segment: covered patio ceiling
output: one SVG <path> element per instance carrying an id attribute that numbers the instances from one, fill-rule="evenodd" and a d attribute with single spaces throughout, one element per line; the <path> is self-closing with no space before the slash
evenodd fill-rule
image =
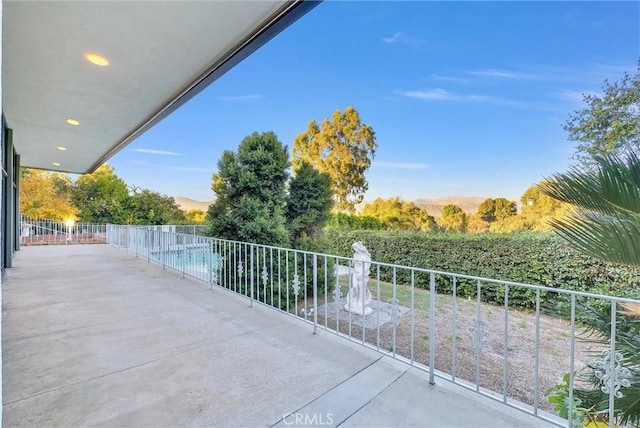
<path id="1" fill-rule="evenodd" d="M 13 131 L 13 142 L 21 158 L 21 166 L 76 173 L 91 172 L 148 129 L 172 112 L 278 33 L 318 4 L 318 2 L 261 0 L 257 1 L 112 1 L 106 2 L 82 1 L 3 1 L 2 106 L 8 125 Z"/>

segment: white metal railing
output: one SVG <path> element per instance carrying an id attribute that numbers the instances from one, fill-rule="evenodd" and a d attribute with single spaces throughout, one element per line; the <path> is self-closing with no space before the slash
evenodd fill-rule
<path id="1" fill-rule="evenodd" d="M 83 244 L 96 243 L 106 243 L 106 224 L 86 223 L 65 222 L 43 219 L 31 219 L 21 215 L 20 226 L 20 245 L 24 246 L 37 245 Z"/>
<path id="2" fill-rule="evenodd" d="M 39 245 L 82 244 L 95 243 L 107 243 L 105 238 L 107 225 L 103 223 L 93 223 L 66 221 L 68 222 L 46 219 L 34 219 L 21 215 L 20 222 L 20 242 L 22 246 Z M 193 235 L 203 235 L 209 227 L 206 225 L 199 224 L 197 225 L 176 225 L 140 226 L 156 231 L 161 231 L 173 233 L 183 233 Z"/>
<path id="3" fill-rule="evenodd" d="M 569 381 L 565 399 L 568 415 L 577 413 L 579 402 L 574 395 L 574 386 L 582 385 L 577 374 L 586 373 L 601 378 L 601 387 L 609 396 L 609 408 L 597 417 L 608 419 L 610 426 L 615 426 L 618 395 L 638 379 L 624 368 L 625 360 L 619 352 L 621 342 L 617 318 L 622 319 L 621 305 L 639 305 L 640 301 L 452 273 L 371 261 L 368 286 L 373 295 L 371 315 L 359 315 L 345 309 L 345 295 L 354 283 L 354 269 L 363 267 L 351 258 L 165 231 L 147 227 L 108 225 L 106 231 L 107 242 L 153 262 L 226 289 L 247 297 L 251 306 L 255 303 L 265 304 L 309 323 L 315 332 L 320 328 L 406 362 L 427 372 L 430 383 L 444 379 L 560 426 L 576 426 L 573 418 L 560 419 L 549 413 L 553 408 L 544 393 L 568 373 Z M 582 332 L 577 309 L 585 305 L 610 311 L 610 340 L 604 344 L 579 341 Z"/>

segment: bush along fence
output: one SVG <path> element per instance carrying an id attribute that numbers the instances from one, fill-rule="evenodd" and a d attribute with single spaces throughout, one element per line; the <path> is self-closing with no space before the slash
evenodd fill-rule
<path id="1" fill-rule="evenodd" d="M 109 243 L 147 260 L 196 278 L 246 297 L 249 305 L 260 304 L 272 307 L 309 324 L 314 333 L 321 329 L 373 349 L 425 371 L 430 383 L 446 380 L 561 426 L 577 426 L 576 421 L 594 420 L 607 426 L 624 425 L 637 426 L 627 404 L 638 392 L 637 378 L 639 350 L 630 343 L 640 325 L 640 312 L 636 318 L 632 311 L 640 307 L 640 301 L 436 270 L 372 261 L 368 264 L 352 258 L 164 231 L 152 228 L 108 225 L 106 235 Z M 347 294 L 353 291 L 359 277 L 364 277 L 372 298 L 370 302 L 362 302 L 362 310 L 347 310 Z M 588 333 L 585 322 L 598 312 L 606 329 L 591 331 L 598 340 L 588 343 L 579 339 Z M 523 311 L 512 306 L 512 299 L 528 295 L 530 309 Z M 370 242 L 368 247 L 374 255 L 377 248 Z"/>
<path id="2" fill-rule="evenodd" d="M 536 284 L 557 288 L 623 297 L 640 298 L 640 269 L 611 264 L 578 253 L 552 234 L 487 234 L 483 235 L 461 234 L 332 230 L 325 237 L 328 252 L 345 256 L 350 253 L 350 242 L 361 241 L 369 248 L 374 260 L 401 265 L 414 266 L 481 277 L 496 278 L 521 283 Z M 512 290 L 510 304 L 531 309 L 535 308 L 535 295 L 529 290 Z M 475 298 L 475 288 L 472 282 L 462 281 L 457 288 L 458 296 Z M 451 292 L 451 285 L 444 277 L 436 276 L 437 291 Z M 496 294 L 486 293 L 481 299 L 500 304 L 503 297 L 500 290 L 496 290 Z M 389 273 L 385 269 L 382 274 L 385 280 L 389 280 Z M 418 284 L 426 284 L 422 277 Z"/>

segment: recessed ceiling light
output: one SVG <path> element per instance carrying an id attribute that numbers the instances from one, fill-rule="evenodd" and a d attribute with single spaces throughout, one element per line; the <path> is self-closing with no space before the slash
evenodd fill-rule
<path id="1" fill-rule="evenodd" d="M 57 146 L 56 148 L 61 151 L 66 151 L 67 149 L 66 147 L 62 146 Z"/>
<path id="2" fill-rule="evenodd" d="M 61 164 L 58 162 L 52 162 L 52 165 L 56 166 L 60 166 Z"/>
<path id="3" fill-rule="evenodd" d="M 109 65 L 109 60 L 103 56 L 97 53 L 93 52 L 86 52 L 85 57 L 91 62 L 99 66 L 105 66 Z"/>
<path id="4" fill-rule="evenodd" d="M 66 119 L 66 123 L 67 123 L 73 126 L 77 126 L 81 123 L 75 119 L 70 118 Z"/>

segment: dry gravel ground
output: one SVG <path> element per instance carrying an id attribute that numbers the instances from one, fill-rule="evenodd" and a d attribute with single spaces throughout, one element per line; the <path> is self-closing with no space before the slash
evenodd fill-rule
<path id="1" fill-rule="evenodd" d="M 478 357 L 474 351 L 471 331 L 477 316 L 477 305 L 475 301 L 456 297 L 454 314 L 454 303 L 451 297 L 439 295 L 436 301 L 436 312 L 435 369 L 476 385 L 476 362 L 479 361 L 479 386 L 502 395 L 504 388 L 504 371 L 506 354 L 506 396 L 530 405 L 536 402 L 535 383 L 536 373 L 538 378 L 537 405 L 544 410 L 553 411 L 544 393 L 548 389 L 560 381 L 563 375 L 570 371 L 570 354 L 571 344 L 570 325 L 566 320 L 541 314 L 538 321 L 534 311 L 525 311 L 509 308 L 506 323 L 504 307 L 481 303 L 480 308 L 481 319 L 485 322 L 486 340 Z M 414 330 L 411 329 L 412 318 L 410 310 L 401 314 L 395 330 L 392 320 L 388 316 L 378 329 L 372 320 L 376 318 L 376 311 L 366 317 L 364 334 L 366 342 L 414 361 L 425 366 L 429 366 L 430 322 L 429 310 L 421 308 L 417 305 L 413 317 Z M 600 355 L 603 348 L 576 338 L 574 342 L 575 352 L 575 369 L 579 371 L 585 368 L 587 363 Z M 356 315 L 349 319 L 348 312 L 341 310 L 339 330 L 358 341 L 363 341 L 362 316 Z M 331 329 L 336 329 L 336 304 L 329 303 L 326 319 L 322 305 L 318 312 L 318 323 Z M 536 347 L 539 343 L 538 369 L 536 371 Z M 505 325 L 507 330 L 507 339 L 505 345 Z M 538 324 L 539 338 L 535 338 Z M 382 305 L 387 311 L 389 305 Z M 372 307 L 377 306 L 374 299 Z"/>

